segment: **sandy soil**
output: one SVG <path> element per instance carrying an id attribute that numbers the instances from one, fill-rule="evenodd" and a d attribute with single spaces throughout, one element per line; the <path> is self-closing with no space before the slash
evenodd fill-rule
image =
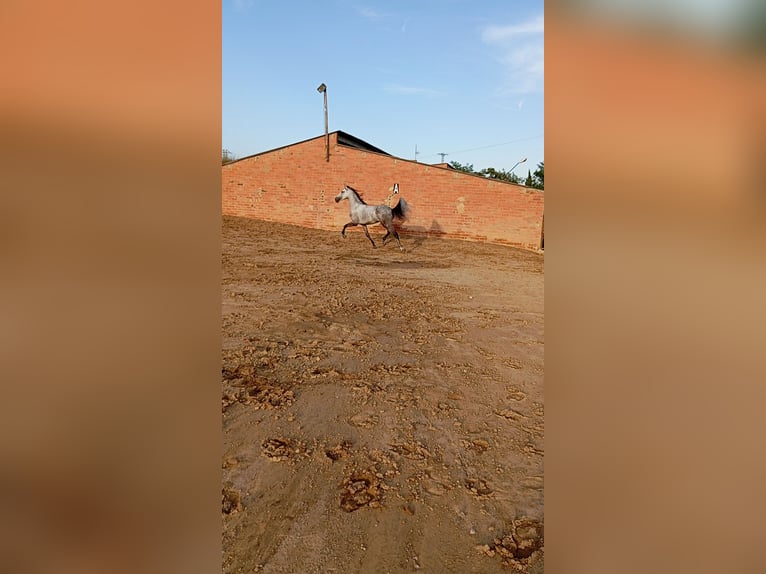
<path id="1" fill-rule="evenodd" d="M 543 256 L 513 248 L 401 234 L 406 253 L 400 253 L 394 241 L 374 250 L 361 232 L 350 230 L 345 240 L 337 233 L 231 217 L 223 218 L 223 333 L 222 404 L 224 439 L 222 503 L 224 572 L 302 573 L 495 572 L 543 572 L 543 363 Z M 371 234 L 378 244 L 384 230 L 374 227 Z"/>

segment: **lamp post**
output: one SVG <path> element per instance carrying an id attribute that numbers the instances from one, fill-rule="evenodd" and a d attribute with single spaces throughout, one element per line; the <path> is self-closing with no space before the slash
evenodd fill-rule
<path id="1" fill-rule="evenodd" d="M 328 118 L 327 91 L 326 85 L 323 82 L 316 90 L 324 95 L 324 107 L 325 129 L 325 137 L 326 157 L 326 161 L 329 162 L 329 134 L 328 127 L 329 129 Z"/>
<path id="2" fill-rule="evenodd" d="M 526 162 L 527 160 L 527 158 L 525 157 L 516 163 L 516 164 L 508 171 L 512 173 L 515 168 L 522 163 Z"/>

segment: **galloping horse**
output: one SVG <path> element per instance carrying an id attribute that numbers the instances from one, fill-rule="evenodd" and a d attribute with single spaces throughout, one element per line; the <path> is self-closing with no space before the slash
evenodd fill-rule
<path id="1" fill-rule="evenodd" d="M 395 238 L 401 251 L 405 251 L 400 242 L 399 235 L 393 224 L 394 219 L 406 220 L 407 205 L 403 197 L 393 209 L 386 205 L 368 205 L 362 200 L 357 191 L 347 184 L 335 198 L 335 203 L 348 198 L 350 206 L 350 222 L 344 225 L 341 234 L 345 238 L 346 227 L 361 225 L 367 237 L 375 248 L 376 246 L 367 229 L 367 225 L 379 223 L 385 227 L 387 231 L 382 240 L 383 246 L 391 233 Z M 398 184 L 395 184 L 395 189 L 398 193 Z"/>

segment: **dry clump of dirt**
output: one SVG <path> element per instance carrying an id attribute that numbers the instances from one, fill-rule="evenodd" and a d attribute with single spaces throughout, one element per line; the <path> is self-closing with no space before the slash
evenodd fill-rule
<path id="1" fill-rule="evenodd" d="M 486 480 L 474 477 L 465 479 L 465 485 L 468 490 L 473 494 L 480 497 L 491 495 L 493 491 L 488 484 Z"/>
<path id="2" fill-rule="evenodd" d="M 516 421 L 522 420 L 528 418 L 524 414 L 516 410 L 510 408 L 506 408 L 495 411 L 495 415 L 509 420 Z"/>
<path id="3" fill-rule="evenodd" d="M 297 455 L 306 454 L 307 452 L 305 445 L 300 441 L 289 439 L 282 437 L 277 437 L 264 440 L 261 445 L 261 454 L 265 457 L 273 461 L 283 461 L 288 460 Z"/>
<path id="4" fill-rule="evenodd" d="M 340 508 L 346 512 L 353 512 L 363 507 L 378 508 L 382 507 L 382 496 L 386 486 L 382 483 L 381 479 L 373 469 L 356 470 L 342 482 L 343 491 L 341 495 Z"/>
<path id="5" fill-rule="evenodd" d="M 222 410 L 224 411 L 235 402 L 252 405 L 257 409 L 276 409 L 291 406 L 296 398 L 293 391 L 274 384 L 262 377 L 256 376 L 254 366 L 240 366 L 233 369 L 222 369 L 223 380 L 239 390 L 232 392 L 224 392 L 222 396 Z"/>
<path id="6" fill-rule="evenodd" d="M 348 456 L 352 443 L 349 441 L 344 441 L 332 447 L 325 449 L 325 455 L 333 461 L 333 462 L 339 460 Z"/>
<path id="7" fill-rule="evenodd" d="M 393 443 L 389 445 L 392 451 L 409 459 L 414 460 L 425 460 L 433 457 L 432 453 L 421 443 L 418 441 L 408 441 L 410 442 L 397 443 Z"/>
<path id="8" fill-rule="evenodd" d="M 474 439 L 472 440 L 461 440 L 461 444 L 465 449 L 473 451 L 479 454 L 482 454 L 487 451 L 491 447 L 489 441 L 482 439 Z"/>
<path id="9" fill-rule="evenodd" d="M 522 517 L 510 523 L 508 531 L 504 536 L 494 539 L 492 544 L 487 544 L 477 547 L 480 551 L 489 556 L 497 556 L 501 558 L 502 564 L 520 572 L 527 572 L 529 567 L 540 561 L 544 552 L 544 523 Z"/>
<path id="10" fill-rule="evenodd" d="M 295 399 L 293 391 L 274 386 L 267 383 L 259 382 L 239 393 L 239 401 L 246 404 L 254 405 L 256 409 L 273 409 L 285 407 L 291 405 Z"/>
<path id="11" fill-rule="evenodd" d="M 227 488 L 222 488 L 222 513 L 226 515 L 233 514 L 242 510 L 241 497 L 238 491 Z"/>

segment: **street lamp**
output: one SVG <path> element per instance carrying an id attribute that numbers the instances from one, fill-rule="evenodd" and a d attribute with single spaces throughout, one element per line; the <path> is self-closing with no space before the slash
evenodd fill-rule
<path id="1" fill-rule="evenodd" d="M 327 87 L 323 82 L 316 90 L 324 95 L 324 107 L 325 129 L 325 137 L 326 157 L 326 161 L 329 162 L 329 134 L 328 127 L 329 129 L 328 118 L 327 91 Z"/>
<path id="2" fill-rule="evenodd" d="M 525 157 L 516 163 L 509 171 L 509 172 L 513 172 L 514 169 L 519 165 L 527 161 L 527 158 Z"/>

